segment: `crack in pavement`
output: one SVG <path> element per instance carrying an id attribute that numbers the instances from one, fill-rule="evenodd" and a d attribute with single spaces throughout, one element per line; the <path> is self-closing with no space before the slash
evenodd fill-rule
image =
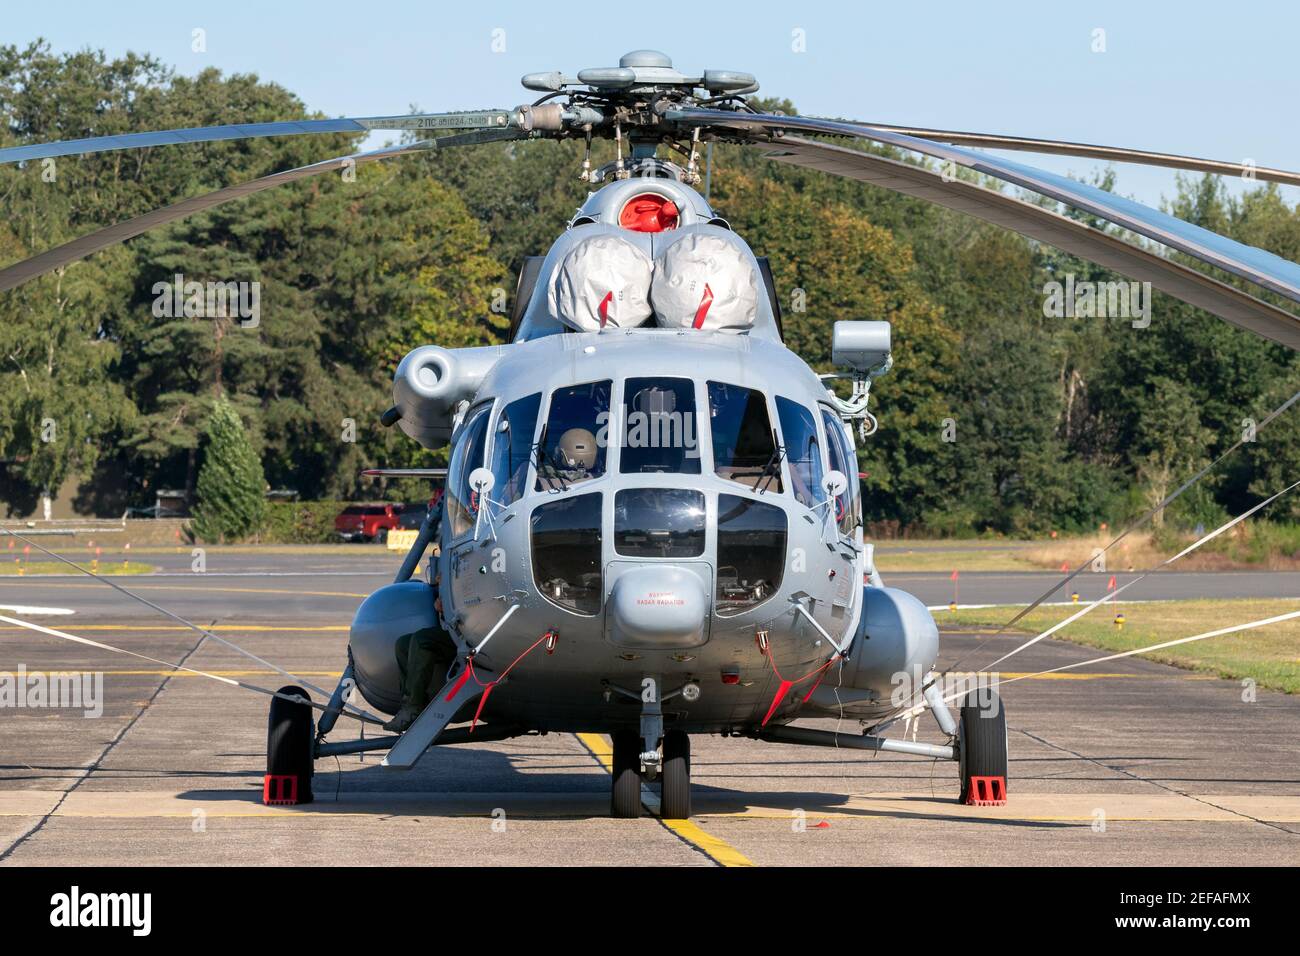
<path id="1" fill-rule="evenodd" d="M 13 853 L 39 833 L 64 804 L 68 797 L 96 772 L 108 756 L 153 704 L 174 676 L 174 672 L 164 678 L 138 711 L 132 716 L 88 767 L 83 768 L 81 774 L 61 795 L 56 803 L 28 830 L 13 841 L 0 855 L 0 863 L 7 861 Z M 202 634 L 196 644 L 185 653 L 176 667 L 184 666 L 208 638 Z"/>

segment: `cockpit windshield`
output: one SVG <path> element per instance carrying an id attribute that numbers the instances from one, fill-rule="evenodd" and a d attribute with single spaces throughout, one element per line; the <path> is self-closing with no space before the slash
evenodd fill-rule
<path id="1" fill-rule="evenodd" d="M 536 490 L 557 492 L 567 490 L 570 486 L 603 476 L 606 466 L 606 444 L 597 437 L 607 425 L 610 409 L 611 381 L 604 380 L 556 389 L 552 394 L 549 412 L 539 443 Z"/>
<path id="2" fill-rule="evenodd" d="M 528 469 L 532 455 L 534 433 L 540 408 L 541 393 L 535 393 L 510 403 L 501 412 L 493 435 L 490 459 L 490 465 L 494 478 L 493 489 L 490 495 L 501 507 L 509 507 L 526 492 Z"/>
<path id="3" fill-rule="evenodd" d="M 479 506 L 476 493 L 471 489 L 469 477 L 472 471 L 483 464 L 487 430 L 491 407 L 490 403 L 481 406 L 472 412 L 456 442 L 449 464 L 447 480 L 447 515 L 450 522 L 452 537 L 458 537 L 467 532 L 474 526 Z"/>
<path id="4" fill-rule="evenodd" d="M 689 378 L 628 378 L 625 383 L 620 468 L 621 473 L 700 473 L 700 451 L 696 428 L 694 384 Z"/>
<path id="5" fill-rule="evenodd" d="M 763 392 L 729 384 L 708 382 L 709 409 L 715 471 L 722 478 L 738 482 L 754 489 L 782 493 L 779 455 Z"/>
<path id="6" fill-rule="evenodd" d="M 822 487 L 823 471 L 822 458 L 815 420 L 810 410 L 792 400 L 777 395 L 776 403 L 781 429 L 785 455 L 788 460 L 794 495 L 797 501 L 811 509 L 824 500 L 825 493 Z"/>

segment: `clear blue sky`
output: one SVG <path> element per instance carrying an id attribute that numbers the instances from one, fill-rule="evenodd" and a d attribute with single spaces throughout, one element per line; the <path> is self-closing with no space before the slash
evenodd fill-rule
<path id="1" fill-rule="evenodd" d="M 427 110 L 512 106 L 530 98 L 517 79 L 529 71 L 613 65 L 624 51 L 642 46 L 663 49 L 682 67 L 743 69 L 758 75 L 765 94 L 787 95 L 806 114 L 1107 143 L 1291 168 L 1300 167 L 1300 124 L 1294 122 L 1300 90 L 1295 43 L 1300 31 L 1300 5 L 1184 2 L 1018 2 L 979 4 L 919 0 L 910 4 L 840 3 L 692 3 L 675 9 L 664 3 L 421 3 L 404 0 L 298 3 L 279 0 L 206 2 L 56 0 L 6 5 L 0 42 L 22 44 L 43 35 L 59 51 L 91 46 L 113 53 L 148 51 L 187 74 L 211 65 L 227 72 L 252 72 L 281 84 L 327 115 L 378 115 L 401 112 L 414 103 Z M 1120 166 L 1118 189 L 1151 204 L 1173 193 L 1173 172 Z M 1088 161 L 1035 157 L 1029 160 L 1054 171 L 1084 175 L 1100 165 Z M 191 52 L 193 29 L 206 30 L 207 52 Z M 792 51 L 792 31 L 804 30 L 807 52 Z M 493 30 L 504 30 L 505 53 L 492 52 Z M 1105 30 L 1105 53 L 1091 51 L 1097 28 Z M 1287 189 L 1289 202 L 1300 201 L 1300 191 Z"/>

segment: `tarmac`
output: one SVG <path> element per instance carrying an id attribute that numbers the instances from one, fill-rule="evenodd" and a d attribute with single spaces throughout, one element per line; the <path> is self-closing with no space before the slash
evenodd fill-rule
<path id="1" fill-rule="evenodd" d="M 645 789 L 646 815 L 636 820 L 609 819 L 608 740 L 596 735 L 554 734 L 431 749 L 411 773 L 384 770 L 376 753 L 317 762 L 313 804 L 267 808 L 260 801 L 265 762 L 266 697 L 184 672 L 0 623 L 0 670 L 102 672 L 103 715 L 32 707 L 4 710 L 0 722 L 0 865 L 283 864 L 402 865 L 1014 865 L 1223 866 L 1300 864 L 1300 700 L 1277 692 L 1246 693 L 1243 685 L 1132 658 L 1006 686 L 1011 762 L 1005 807 L 959 805 L 955 764 L 904 756 L 713 737 L 692 738 L 695 815 L 691 821 L 660 821 L 653 785 Z M 211 555 L 203 575 L 184 569 L 116 581 L 312 682 L 332 689 L 344 662 L 348 622 L 359 599 L 391 575 L 399 558 L 367 550 L 364 555 Z M 34 622 L 155 658 L 266 686 L 285 683 L 277 674 L 89 579 L 0 578 L 0 603 L 74 610 L 71 615 L 29 617 Z M 1295 573 L 1158 575 L 1145 600 L 1205 595 L 1227 579 L 1230 594 L 1287 597 L 1300 593 Z M 995 603 L 1047 585 L 1052 575 L 962 574 L 962 601 Z M 1102 651 L 1046 639 L 1015 658 L 1016 673 L 1031 673 L 1102 655 Z M 886 582 L 909 588 L 931 603 L 947 603 L 947 575 L 900 574 Z M 983 637 L 945 631 L 940 665 L 963 656 Z M 984 665 L 1024 638 L 1006 634 L 972 655 L 963 667 Z M 932 720 L 924 714 L 913 729 L 897 725 L 889 735 L 943 742 Z M 818 720 L 799 723 L 852 734 L 861 730 L 854 721 Z M 330 739 L 356 737 L 359 724 L 345 718 Z"/>

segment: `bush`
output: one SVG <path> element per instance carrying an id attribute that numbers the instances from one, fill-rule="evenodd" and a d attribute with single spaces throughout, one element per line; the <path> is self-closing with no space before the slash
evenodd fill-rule
<path id="1" fill-rule="evenodd" d="M 205 452 L 196 487 L 198 501 L 192 526 L 196 535 L 206 541 L 221 543 L 250 536 L 261 528 L 265 514 L 265 481 L 261 464 L 250 444 L 238 414 L 230 403 L 223 398 L 214 405 L 208 422 Z"/>
<path id="2" fill-rule="evenodd" d="M 312 502 L 268 502 L 266 517 L 260 536 L 260 542 L 279 544 L 314 544 L 335 542 L 339 540 L 334 531 L 334 518 L 350 503 L 343 501 L 316 501 Z"/>

